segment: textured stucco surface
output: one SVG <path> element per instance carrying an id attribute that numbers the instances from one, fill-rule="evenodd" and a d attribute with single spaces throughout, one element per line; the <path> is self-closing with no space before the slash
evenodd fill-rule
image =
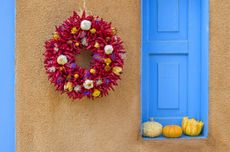
<path id="1" fill-rule="evenodd" d="M 115 91 L 108 96 L 95 101 L 83 100 L 79 102 L 73 102 L 64 95 L 60 95 L 49 83 L 43 67 L 43 50 L 44 41 L 49 38 L 54 29 L 54 25 L 59 24 L 83 3 L 78 0 L 17 0 L 17 10 L 16 61 L 16 99 L 17 129 L 17 151 L 20 152 L 170 152 L 174 151 L 193 152 L 225 152 L 230 151 L 230 87 L 230 14 L 230 0 L 210 0 L 211 14 L 210 37 L 210 91 L 209 138 L 205 140 L 153 141 L 144 141 L 139 137 L 140 117 L 140 12 L 140 0 L 87 0 L 87 7 L 96 14 L 113 23 L 119 30 L 119 34 L 123 39 L 128 52 L 126 62 L 126 66 L 123 77 Z"/>

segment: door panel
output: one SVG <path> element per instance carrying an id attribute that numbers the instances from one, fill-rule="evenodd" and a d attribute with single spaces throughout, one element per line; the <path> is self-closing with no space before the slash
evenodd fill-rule
<path id="1" fill-rule="evenodd" d="M 148 26 L 148 32 L 145 34 L 147 34 L 149 39 L 152 40 L 187 40 L 188 32 L 188 4 L 188 0 L 146 0 L 147 5 L 148 9 L 146 10 L 146 14 L 148 14 L 148 20 L 143 20 L 146 22 L 144 26 Z"/>
<path id="2" fill-rule="evenodd" d="M 201 77 L 202 73 L 201 68 L 201 28 L 201 0 L 143 0 L 142 7 L 142 29 L 143 33 L 142 40 L 142 121 L 147 121 L 151 116 L 165 125 L 168 124 L 181 124 L 181 119 L 185 116 L 194 117 L 197 119 L 201 119 L 201 93 Z"/>
<path id="3" fill-rule="evenodd" d="M 158 0 L 157 3 L 157 31 L 160 32 L 179 32 L 179 21 L 180 23 L 179 16 L 180 12 L 179 11 L 180 6 L 179 5 L 179 0 Z M 164 11 L 167 10 L 169 11 Z"/>
<path id="4" fill-rule="evenodd" d="M 150 55 L 149 65 L 149 78 L 150 76 L 149 85 L 149 93 L 148 93 L 150 97 L 149 102 L 149 115 L 155 118 L 161 119 L 163 117 L 183 117 L 187 112 L 187 63 L 186 61 L 187 59 L 185 55 Z"/>

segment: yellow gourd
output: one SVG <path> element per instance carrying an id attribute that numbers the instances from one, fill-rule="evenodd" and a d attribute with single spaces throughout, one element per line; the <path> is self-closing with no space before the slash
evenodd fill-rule
<path id="1" fill-rule="evenodd" d="M 166 125 L 163 129 L 163 134 L 165 137 L 172 138 L 177 138 L 181 136 L 182 134 L 182 130 L 180 126 L 174 125 L 168 125 L 167 127 Z"/>
<path id="2" fill-rule="evenodd" d="M 201 132 L 204 125 L 205 124 L 201 121 L 198 121 L 192 118 L 193 119 L 188 119 L 188 117 L 184 117 L 182 123 L 182 129 L 184 134 L 191 136 L 196 136 L 200 135 Z"/>
<path id="3" fill-rule="evenodd" d="M 156 137 L 161 135 L 162 133 L 162 129 L 163 127 L 160 123 L 156 122 L 151 118 L 150 121 L 143 123 L 143 136 L 150 137 Z"/>

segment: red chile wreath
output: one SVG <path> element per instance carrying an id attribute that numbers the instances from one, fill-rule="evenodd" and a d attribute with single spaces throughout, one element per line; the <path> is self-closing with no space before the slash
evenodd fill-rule
<path id="1" fill-rule="evenodd" d="M 113 90 L 120 78 L 123 68 L 125 52 L 123 47 L 121 38 L 116 35 L 116 30 L 110 26 L 111 24 L 98 17 L 90 15 L 86 15 L 85 10 L 80 17 L 79 13 L 74 12 L 72 16 L 65 20 L 63 24 L 57 27 L 52 38 L 45 43 L 44 63 L 45 69 L 49 79 L 55 86 L 57 90 L 67 93 L 70 98 L 75 99 L 80 99 L 85 96 L 92 99 L 99 97 L 106 96 L 109 90 Z M 86 69 L 79 66 L 75 58 L 82 51 L 92 51 L 92 59 L 90 62 L 90 69 Z"/>

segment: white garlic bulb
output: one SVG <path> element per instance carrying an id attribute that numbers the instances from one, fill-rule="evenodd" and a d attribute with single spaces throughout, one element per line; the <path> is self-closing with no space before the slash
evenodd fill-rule
<path id="1" fill-rule="evenodd" d="M 81 26 L 80 26 L 82 30 L 90 30 L 92 22 L 91 24 L 91 22 L 87 20 L 83 20 L 82 22 L 81 20 Z"/>
<path id="2" fill-rule="evenodd" d="M 113 46 L 111 45 L 106 45 L 104 48 L 105 54 L 112 54 L 113 50 Z"/>
<path id="3" fill-rule="evenodd" d="M 67 63 L 68 61 L 67 57 L 64 55 L 60 55 L 59 57 L 58 55 L 57 62 L 58 64 L 63 65 Z"/>
<path id="4" fill-rule="evenodd" d="M 89 79 L 85 80 L 85 83 L 84 81 L 83 85 L 85 89 L 90 89 L 94 87 L 93 80 L 87 80 Z"/>

